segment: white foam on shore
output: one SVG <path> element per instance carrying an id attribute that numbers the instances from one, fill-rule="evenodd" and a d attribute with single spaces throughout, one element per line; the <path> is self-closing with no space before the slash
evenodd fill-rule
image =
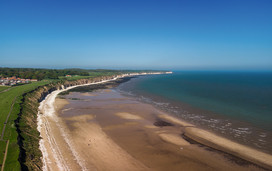
<path id="1" fill-rule="evenodd" d="M 46 139 L 47 139 L 53 154 L 54 162 L 56 162 L 57 166 L 58 166 L 59 170 L 69 170 L 65 161 L 62 156 L 61 152 L 58 146 L 54 137 L 50 134 L 51 132 L 51 128 L 48 122 L 47 116 L 48 117 L 53 117 L 55 114 L 54 104 L 55 98 L 60 91 L 56 90 L 46 97 L 45 100 L 40 103 L 38 117 L 38 131 L 42 131 L 40 130 L 44 129 L 46 136 L 41 138 L 45 138 L 41 139 L 39 143 L 41 152 L 42 152 L 43 156 L 42 160 L 43 162 L 43 170 L 48 171 L 46 170 L 51 170 L 53 169 L 49 169 L 49 164 L 53 162 L 50 160 L 49 155 L 45 146 L 45 143 L 44 139 Z M 57 121 L 56 119 L 58 118 L 54 117 L 55 121 Z M 40 112 L 43 111 L 43 113 Z"/>
<path id="2" fill-rule="evenodd" d="M 70 170 L 64 158 L 63 157 L 54 137 L 52 136 L 51 132 L 51 128 L 47 118 L 49 117 L 55 121 L 60 131 L 62 136 L 67 144 L 72 153 L 74 158 L 81 168 L 81 170 L 87 170 L 84 161 L 77 152 L 74 147 L 74 145 L 69 136 L 65 131 L 65 130 L 61 125 L 58 117 L 55 112 L 55 108 L 54 105 L 55 99 L 59 93 L 63 92 L 76 87 L 83 86 L 98 84 L 104 83 L 110 81 L 116 80 L 116 79 L 128 76 L 141 75 L 146 75 L 146 73 L 142 74 L 138 73 L 134 74 L 124 74 L 120 76 L 117 76 L 112 79 L 107 80 L 103 80 L 99 82 L 90 83 L 86 84 L 72 86 L 65 89 L 63 85 L 61 90 L 56 90 L 52 92 L 40 103 L 37 120 L 37 124 L 38 124 L 37 128 L 40 133 L 41 133 L 42 129 L 44 129 L 46 134 L 46 137 L 41 137 L 40 141 L 39 142 L 39 147 L 42 153 L 43 170 L 48 171 L 46 170 L 50 170 L 49 168 L 49 164 L 53 162 L 49 159 L 49 154 L 46 148 L 44 139 L 47 139 L 49 143 L 51 149 L 53 153 L 54 163 L 55 161 L 57 165 L 59 169 L 60 170 Z M 161 73 L 150 73 L 153 74 L 163 74 Z"/>

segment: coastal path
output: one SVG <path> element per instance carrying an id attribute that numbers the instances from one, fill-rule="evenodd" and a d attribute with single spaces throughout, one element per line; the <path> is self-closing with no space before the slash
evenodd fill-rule
<path id="1" fill-rule="evenodd" d="M 6 148 L 3 161 L 2 168 L 1 166 L 1 171 L 4 171 L 4 167 L 7 156 L 9 143 L 9 141 L 8 139 L 6 146 Z"/>
<path id="2" fill-rule="evenodd" d="M 4 123 L 4 124 L 1 136 L 0 140 L 3 140 L 3 138 L 5 131 L 6 126 L 10 116 L 13 109 L 13 107 L 17 97 L 15 97 L 13 101 L 8 115 Z"/>
<path id="3" fill-rule="evenodd" d="M 14 104 L 17 98 L 16 96 L 13 101 L 8 115 L 4 123 L 4 124 L 0 140 L 2 142 L 0 143 L 5 142 L 6 142 L 6 147 L 3 160 L 1 168 L 1 171 L 5 170 L 4 169 L 5 163 L 7 157 L 9 142 L 9 140 L 5 141 L 7 140 L 3 140 L 4 135 L 6 127 L 8 121 L 10 116 L 13 109 Z"/>
<path id="4" fill-rule="evenodd" d="M 8 87 L 10 88 L 0 91 L 0 93 L 6 92 L 13 88 L 14 87 Z"/>

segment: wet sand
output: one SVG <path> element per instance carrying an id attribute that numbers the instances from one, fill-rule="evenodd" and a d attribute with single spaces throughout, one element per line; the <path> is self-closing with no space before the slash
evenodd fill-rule
<path id="1" fill-rule="evenodd" d="M 45 125 L 41 131 L 45 146 L 48 156 L 44 157 L 48 160 L 43 170 L 53 170 L 263 170 L 263 169 L 251 163 L 224 153 L 218 150 L 227 151 L 225 146 L 224 149 L 215 150 L 212 148 L 219 149 L 213 144 L 217 144 L 217 136 L 197 128 L 193 125 L 170 116 L 148 104 L 141 103 L 131 98 L 122 96 L 118 92 L 109 89 L 105 90 L 101 90 L 91 93 L 71 93 L 65 96 L 66 99 L 57 98 L 54 104 L 54 108 L 58 112 L 53 116 L 43 118 Z M 271 160 L 270 156 L 261 156 L 266 158 L 268 162 Z M 191 139 L 197 140 L 199 143 L 192 143 Z M 213 138 L 214 142 L 210 141 L 209 138 Z M 204 132 L 206 136 L 202 136 Z"/>

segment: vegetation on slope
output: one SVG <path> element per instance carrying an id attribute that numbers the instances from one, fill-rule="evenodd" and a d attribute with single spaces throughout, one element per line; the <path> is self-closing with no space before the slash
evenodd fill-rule
<path id="1" fill-rule="evenodd" d="M 51 83 L 45 86 L 41 86 L 36 89 L 28 93 L 23 96 L 23 100 L 21 104 L 21 110 L 15 122 L 18 134 L 18 142 L 20 149 L 19 161 L 21 165 L 21 170 L 42 170 L 42 164 L 41 160 L 42 154 L 40 150 L 39 151 L 39 146 L 40 134 L 37 129 L 37 117 L 39 102 L 43 99 L 45 95 L 56 89 L 55 84 Z"/>

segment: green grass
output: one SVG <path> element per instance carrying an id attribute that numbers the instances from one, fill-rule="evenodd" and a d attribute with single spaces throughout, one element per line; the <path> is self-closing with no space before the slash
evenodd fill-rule
<path id="1" fill-rule="evenodd" d="M 59 79 L 64 80 L 75 81 L 73 80 L 86 79 L 94 77 L 92 76 L 76 76 L 68 77 L 62 76 L 60 77 L 59 78 Z"/>
<path id="2" fill-rule="evenodd" d="M 11 141 L 17 141 L 17 134 L 14 120 L 18 119 L 17 118 L 17 115 L 20 111 L 20 107 L 21 99 L 24 97 L 20 96 L 17 96 L 16 100 L 14 104 L 13 109 L 11 112 L 11 114 L 7 123 L 6 128 L 5 130 L 3 139 L 7 140 L 8 138 Z M 10 129 L 7 129 L 8 128 Z"/>
<path id="3" fill-rule="evenodd" d="M 0 86 L 0 92 L 9 88 L 11 87 L 8 86 Z"/>
<path id="4" fill-rule="evenodd" d="M 3 161 L 4 157 L 4 155 L 6 147 L 6 141 L 0 141 L 0 161 Z M 2 162 L 1 163 L 2 165 Z"/>
<path id="5" fill-rule="evenodd" d="M 20 165 L 18 161 L 19 152 L 19 148 L 17 144 L 17 138 L 18 134 L 17 134 L 15 125 L 14 121 L 17 117 L 17 116 L 20 111 L 20 104 L 22 99 L 22 95 L 37 88 L 39 86 L 41 86 L 50 83 L 47 81 L 40 81 L 38 82 L 34 82 L 32 83 L 14 87 L 8 91 L 6 92 L 0 93 L 0 133 L 1 135 L 3 129 L 4 123 L 11 109 L 13 101 L 14 101 L 14 105 L 11 114 L 7 123 L 3 138 L 3 140 L 8 140 L 10 141 L 10 145 L 9 145 L 7 157 L 4 170 L 20 170 Z M 1 165 L 3 164 L 3 156 L 1 153 L 3 151 L 5 151 L 6 145 L 5 146 L 5 141 L 0 141 L 0 166 Z"/>
<path id="6" fill-rule="evenodd" d="M 108 76 L 116 74 L 120 74 L 120 72 L 113 72 L 109 71 L 105 71 L 103 72 L 89 72 L 90 76 L 96 77 L 103 76 Z"/>
<path id="7" fill-rule="evenodd" d="M 109 76 L 113 75 L 120 74 L 120 72 L 106 71 L 101 71 L 99 72 L 89 72 L 89 76 L 74 76 L 70 77 L 60 76 L 59 79 L 64 80 L 74 81 L 77 80 L 82 79 L 86 79 L 93 78 L 101 76 Z"/>
<path id="8" fill-rule="evenodd" d="M 35 82 L 30 84 L 26 84 L 21 86 L 15 87 L 6 92 L 1 93 L 0 96 L 0 131 L 2 131 L 4 123 L 9 112 L 13 101 L 14 101 L 15 97 L 22 95 L 22 94 L 30 91 L 33 90 L 39 86 L 47 84 L 49 82 L 40 81 L 42 82 Z"/>
<path id="9" fill-rule="evenodd" d="M 7 156 L 4 169 L 6 171 L 17 171 L 21 170 L 20 163 L 18 161 L 19 151 L 19 147 L 16 140 L 16 142 L 12 141 L 14 142 L 9 142 L 9 144 Z"/>

